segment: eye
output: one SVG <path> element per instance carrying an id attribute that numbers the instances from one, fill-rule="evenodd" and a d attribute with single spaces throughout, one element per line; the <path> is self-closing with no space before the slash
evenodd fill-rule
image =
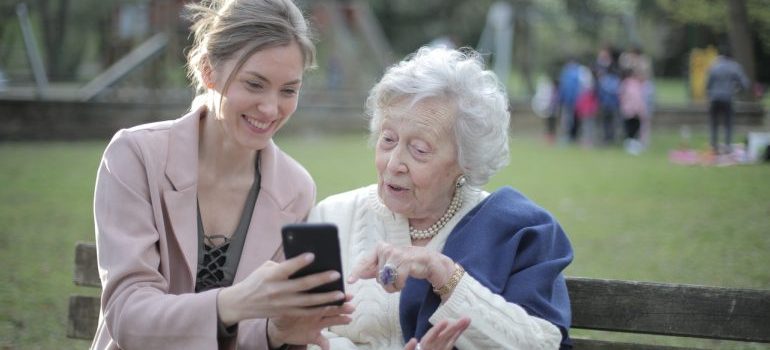
<path id="1" fill-rule="evenodd" d="M 282 90 L 282 94 L 285 96 L 289 97 L 296 96 L 298 93 L 298 89 L 291 88 L 287 88 Z"/>
<path id="2" fill-rule="evenodd" d="M 418 157 L 423 157 L 429 154 L 431 152 L 424 147 L 420 146 L 413 145 L 409 148 L 411 148 L 414 154 Z"/>
<path id="3" fill-rule="evenodd" d="M 380 140 L 379 142 L 383 147 L 388 148 L 392 147 L 393 146 L 397 143 L 397 140 L 392 136 L 387 134 L 383 134 L 380 136 Z"/>
<path id="4" fill-rule="evenodd" d="M 260 82 L 256 81 L 246 81 L 247 86 L 252 89 L 257 90 L 259 90 L 263 88 L 263 86 Z"/>

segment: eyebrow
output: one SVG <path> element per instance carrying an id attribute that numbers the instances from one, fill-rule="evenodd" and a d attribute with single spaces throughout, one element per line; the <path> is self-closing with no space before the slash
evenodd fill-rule
<path id="1" fill-rule="evenodd" d="M 261 74 L 253 71 L 246 71 L 245 74 L 253 76 L 260 80 L 270 83 L 270 80 Z M 281 84 L 284 86 L 291 85 L 295 85 L 301 83 L 301 79 L 297 79 Z"/>

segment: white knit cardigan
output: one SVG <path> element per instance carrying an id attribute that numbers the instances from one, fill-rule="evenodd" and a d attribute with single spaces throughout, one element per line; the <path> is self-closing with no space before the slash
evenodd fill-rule
<path id="1" fill-rule="evenodd" d="M 430 318 L 430 323 L 435 324 L 442 320 L 455 320 L 466 316 L 471 318 L 471 326 L 460 336 L 455 345 L 459 350 L 482 349 L 558 349 L 562 336 L 557 327 L 548 321 L 529 315 L 518 305 L 507 301 L 492 292 L 466 273 L 450 296 Z M 384 241 L 394 245 L 407 246 L 411 244 L 407 219 L 390 211 L 379 199 L 376 184 L 328 197 L 311 210 L 309 222 L 333 222 L 339 229 L 344 278 L 346 279 L 357 262 L 371 252 L 379 242 Z M 373 280 L 358 280 L 355 284 L 345 284 L 346 291 L 354 296 L 352 302 L 356 308 L 349 325 L 332 327 L 323 334 L 329 338 L 332 349 L 367 349 L 390 350 L 403 349 L 404 343 L 399 322 L 399 293 L 388 293 Z M 455 216 L 428 244 L 426 248 L 440 252 L 443 248 L 448 235 L 463 216 L 486 197 L 490 193 L 474 190 L 465 185 L 463 189 L 463 204 Z"/>

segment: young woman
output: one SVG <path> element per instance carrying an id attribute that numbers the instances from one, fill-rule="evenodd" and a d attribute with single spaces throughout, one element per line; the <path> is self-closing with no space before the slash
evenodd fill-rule
<path id="1" fill-rule="evenodd" d="M 347 297 L 341 292 L 307 295 L 303 291 L 339 278 L 339 273 L 331 271 L 291 280 L 287 277 L 314 259 L 308 254 L 281 262 L 280 226 L 305 219 L 315 200 L 315 184 L 303 167 L 276 147 L 271 138 L 295 112 L 304 70 L 314 64 L 314 50 L 303 15 L 290 0 L 215 0 L 190 7 L 195 41 L 189 55 L 188 70 L 198 92 L 190 112 L 177 120 L 154 123 L 119 131 L 106 148 L 98 173 L 94 203 L 98 260 L 103 290 L 99 325 L 92 349 L 206 349 L 227 348 L 270 349 L 312 343 L 329 347 L 320 329 L 349 322 L 352 305 L 312 307 Z"/>

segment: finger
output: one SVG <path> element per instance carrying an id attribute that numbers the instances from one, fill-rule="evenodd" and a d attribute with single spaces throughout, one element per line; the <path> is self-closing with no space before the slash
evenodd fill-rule
<path id="1" fill-rule="evenodd" d="M 334 316 L 330 317 L 325 317 L 320 320 L 316 325 L 320 328 L 325 328 L 334 326 L 339 325 L 346 325 L 351 323 L 353 319 L 349 316 Z"/>
<path id="2" fill-rule="evenodd" d="M 315 259 L 315 255 L 312 253 L 304 253 L 292 258 L 284 261 L 278 264 L 275 270 L 278 276 L 286 279 L 298 271 L 302 268 L 308 265 Z"/>
<path id="3" fill-rule="evenodd" d="M 279 300 L 272 302 L 279 307 L 292 307 L 309 308 L 328 304 L 342 302 L 345 298 L 345 294 L 339 291 L 330 291 L 332 292 L 316 293 L 296 293 L 286 296 Z"/>
<path id="4" fill-rule="evenodd" d="M 463 317 L 455 322 L 450 322 L 446 328 L 442 331 L 440 333 L 437 339 L 447 345 L 447 349 L 451 349 L 453 345 L 462 333 L 467 329 L 470 324 L 471 320 L 467 317 Z"/>
<path id="5" fill-rule="evenodd" d="M 415 349 L 417 344 L 418 344 L 417 340 L 415 338 L 411 338 L 408 343 L 405 345 L 404 350 L 413 350 Z"/>
<path id="6" fill-rule="evenodd" d="M 317 345 L 323 350 L 329 350 L 330 348 L 329 341 L 319 332 L 316 337 L 316 338 L 309 343 Z"/>
<path id="7" fill-rule="evenodd" d="M 462 333 L 468 328 L 471 322 L 470 318 L 464 318 L 457 322 L 456 326 L 455 324 L 454 332 L 450 340 L 451 345 L 455 345 L 454 344 Z M 465 320 L 465 322 L 462 321 Z"/>
<path id="8" fill-rule="evenodd" d="M 326 306 L 318 308 L 321 316 L 326 317 L 341 315 L 352 314 L 355 310 L 355 306 L 350 303 L 345 303 L 340 306 Z"/>
<path id="9" fill-rule="evenodd" d="M 331 270 L 312 274 L 305 276 L 290 279 L 284 284 L 288 292 L 297 292 L 306 291 L 311 289 L 328 283 L 337 281 L 341 278 L 341 274 L 337 271 Z"/>
<path id="10" fill-rule="evenodd" d="M 434 340 L 438 338 L 439 334 L 447 327 L 448 323 L 448 321 L 444 320 L 442 320 L 434 326 L 422 337 L 421 342 L 429 342 Z"/>
<path id="11" fill-rule="evenodd" d="M 368 279 L 375 277 L 377 272 L 377 264 L 378 258 L 377 249 L 375 251 L 367 255 L 362 259 L 361 259 L 357 265 L 355 265 L 348 279 L 348 283 L 352 283 L 356 282 L 359 278 Z"/>

